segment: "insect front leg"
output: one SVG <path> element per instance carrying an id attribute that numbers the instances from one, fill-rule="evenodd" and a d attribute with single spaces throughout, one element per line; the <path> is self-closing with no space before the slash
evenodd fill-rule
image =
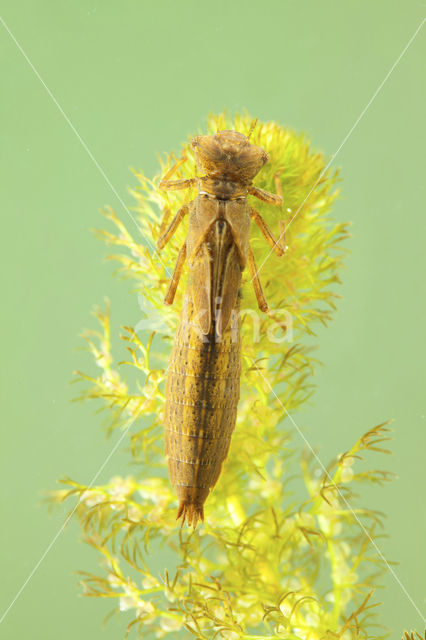
<path id="1" fill-rule="evenodd" d="M 167 172 L 162 179 L 160 183 L 165 181 L 167 182 L 177 170 L 180 166 L 181 166 L 186 162 L 187 158 L 184 154 L 180 159 L 175 162 Z"/>
<path id="2" fill-rule="evenodd" d="M 280 178 L 281 173 L 283 172 L 284 168 L 280 168 L 274 175 L 274 179 L 276 190 L 277 195 L 281 198 L 281 206 L 283 202 L 283 195 L 282 184 Z"/>
<path id="3" fill-rule="evenodd" d="M 188 188 L 193 187 L 196 183 L 196 178 L 174 180 L 170 180 L 171 176 L 175 173 L 180 166 L 186 162 L 186 156 L 183 156 L 170 168 L 161 180 L 159 184 L 159 189 L 164 190 L 176 190 Z"/>
<path id="4" fill-rule="evenodd" d="M 159 185 L 159 189 L 166 190 L 177 190 L 186 189 L 195 186 L 198 178 L 191 178 L 189 179 L 183 179 L 167 181 L 161 181 Z"/>
<path id="5" fill-rule="evenodd" d="M 186 257 L 186 240 L 180 250 L 170 282 L 164 299 L 164 303 L 168 305 L 172 305 L 173 303 L 178 284 L 180 279 L 183 267 Z"/>
<path id="6" fill-rule="evenodd" d="M 252 279 L 253 285 L 259 308 L 263 312 L 268 313 L 269 309 L 263 290 L 258 274 L 257 266 L 255 260 L 254 255 L 249 245 L 248 252 L 248 266 Z"/>
<path id="7" fill-rule="evenodd" d="M 286 245 L 281 243 L 281 239 L 284 239 L 284 230 L 281 224 L 281 232 L 277 241 L 275 239 L 269 227 L 263 218 L 256 210 L 252 208 L 251 211 L 251 216 L 258 226 L 263 235 L 270 246 L 279 258 L 284 254 L 287 248 Z"/>
<path id="8" fill-rule="evenodd" d="M 174 217 L 172 221 L 166 230 L 162 234 L 157 241 L 157 246 L 160 250 L 164 247 L 174 234 L 177 228 L 184 217 L 188 213 L 189 209 L 189 204 L 187 203 L 180 208 Z M 167 221 L 168 214 L 167 209 L 165 215 L 165 220 Z M 163 222 L 162 228 L 164 224 Z"/>
<path id="9" fill-rule="evenodd" d="M 281 207 L 283 202 L 282 196 L 280 195 L 274 194 L 259 188 L 252 185 L 248 188 L 248 193 L 269 204 Z"/>

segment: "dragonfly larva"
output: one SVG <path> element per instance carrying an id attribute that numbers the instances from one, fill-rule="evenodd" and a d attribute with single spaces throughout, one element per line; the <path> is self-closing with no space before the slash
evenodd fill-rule
<path id="1" fill-rule="evenodd" d="M 250 225 L 252 218 L 276 254 L 282 256 L 285 248 L 280 239 L 276 241 L 262 216 L 246 201 L 249 195 L 276 206 L 281 206 L 283 197 L 253 186 L 252 180 L 269 159 L 265 150 L 249 142 L 252 127 L 248 136 L 235 131 L 223 130 L 215 134 L 194 137 L 192 144 L 200 175 L 189 179 L 171 180 L 172 176 L 185 159 L 178 161 L 161 180 L 159 188 L 166 190 L 197 188 L 198 196 L 182 206 L 166 229 L 163 221 L 157 245 L 161 250 L 171 238 L 185 216 L 189 216 L 188 234 L 180 250 L 164 303 L 172 305 L 185 260 L 189 269 L 189 279 L 180 321 L 171 356 L 166 387 L 165 422 L 165 445 L 171 483 L 175 486 L 179 500 L 177 517 L 195 527 L 199 519 L 204 520 L 204 503 L 219 477 L 223 462 L 226 458 L 235 424 L 240 390 L 241 352 L 239 309 L 242 272 L 248 266 L 259 307 L 267 313 L 268 307 L 257 272 L 256 263 L 249 243 Z"/>

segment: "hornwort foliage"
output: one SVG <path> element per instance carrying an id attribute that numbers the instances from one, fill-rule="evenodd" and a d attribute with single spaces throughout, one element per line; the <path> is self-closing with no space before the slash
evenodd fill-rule
<path id="1" fill-rule="evenodd" d="M 386 471 L 357 471 L 358 460 L 370 452 L 388 453 L 382 444 L 390 437 L 386 423 L 371 429 L 323 470 L 315 457 L 302 452 L 297 475 L 303 479 L 305 496 L 299 501 L 289 486 L 291 464 L 295 456 L 289 445 L 294 428 L 285 412 L 294 413 L 312 394 L 312 372 L 317 363 L 305 341 L 318 323 L 327 324 L 335 308 L 340 272 L 345 251 L 341 243 L 348 237 L 348 224 L 331 222 L 330 209 L 338 194 L 337 172 L 326 170 L 323 154 L 312 151 L 305 137 L 272 123 L 257 123 L 250 141 L 266 149 L 270 158 L 255 183 L 260 188 L 275 192 L 274 175 L 279 174 L 284 200 L 283 211 L 256 201 L 256 207 L 278 238 L 280 218 L 291 222 L 286 232 L 287 254 L 281 259 L 272 254 L 254 224 L 252 245 L 270 309 L 285 310 L 284 318 L 292 318 L 292 341 L 284 322 L 277 326 L 277 316 L 249 313 L 258 308 L 247 271 L 242 292 L 243 367 L 237 425 L 221 477 L 210 498 L 207 521 L 195 531 L 180 529 L 175 519 L 177 500 L 167 478 L 163 439 L 164 377 L 185 287 L 180 285 L 173 308 L 163 306 L 163 297 L 177 253 L 186 235 L 184 223 L 159 256 L 153 249 L 160 232 L 160 220 L 165 209 L 175 212 L 194 193 L 158 190 L 158 182 L 180 155 L 186 155 L 179 177 L 193 177 L 196 168 L 188 139 L 177 156 L 171 154 L 162 159 L 158 175 L 153 181 L 135 170 L 138 186 L 131 191 L 137 202 L 136 215 L 141 234 L 109 208 L 104 213 L 111 229 L 96 232 L 113 250 L 121 275 L 134 280 L 146 316 L 136 327 L 124 327 L 123 339 L 129 355 L 127 361 L 115 364 L 112 352 L 108 307 L 94 311 L 101 329 L 83 334 L 98 368 L 98 375 L 78 372 L 77 379 L 85 384 L 79 399 L 96 399 L 108 411 L 109 429 L 128 428 L 133 475 L 112 477 L 109 484 L 89 487 L 66 478 L 64 489 L 51 494 L 54 502 L 78 498 L 77 514 L 86 540 L 100 555 L 99 575 L 83 573 L 82 584 L 87 596 L 110 598 L 126 616 L 127 632 L 137 631 L 144 637 L 193 637 L 197 638 L 322 640 L 386 637 L 374 621 L 377 604 L 373 591 L 384 568 L 371 543 L 381 528 L 381 514 L 358 506 L 351 489 L 358 481 L 381 482 L 389 480 Z M 252 119 L 248 114 L 209 116 L 207 133 L 226 128 L 248 133 Z M 137 384 L 131 388 L 125 374 L 129 364 L 137 370 Z M 257 340 L 252 339 L 258 322 Z M 168 561 L 161 561 L 166 549 Z"/>

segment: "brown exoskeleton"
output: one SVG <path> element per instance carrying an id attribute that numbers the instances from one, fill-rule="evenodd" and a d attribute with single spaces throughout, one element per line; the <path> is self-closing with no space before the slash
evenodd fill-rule
<path id="1" fill-rule="evenodd" d="M 198 136 L 191 141 L 201 176 L 171 181 L 172 176 L 185 159 L 177 162 L 161 180 L 159 188 L 167 190 L 185 189 L 196 186 L 199 193 L 194 200 L 183 205 L 167 228 L 163 222 L 157 245 L 161 250 L 173 235 L 185 215 L 189 214 L 188 234 L 179 254 L 164 302 L 172 305 L 185 260 L 190 268 L 186 301 L 172 352 L 166 388 L 165 422 L 166 428 L 166 452 L 171 482 L 176 488 L 180 503 L 177 516 L 195 527 L 199 519 L 204 520 L 203 504 L 217 481 L 227 454 L 235 425 L 240 383 L 241 359 L 239 324 L 236 339 L 231 316 L 239 319 L 239 293 L 243 271 L 247 265 L 251 275 L 259 307 L 265 313 L 269 309 L 258 277 L 256 263 L 249 243 L 250 223 L 252 218 L 276 254 L 281 257 L 286 249 L 281 242 L 275 240 L 266 222 L 247 201 L 248 194 L 275 206 L 282 206 L 282 196 L 267 192 L 254 186 L 252 180 L 268 160 L 268 155 L 263 149 L 250 143 L 248 137 L 236 131 L 223 130 L 214 135 Z"/>

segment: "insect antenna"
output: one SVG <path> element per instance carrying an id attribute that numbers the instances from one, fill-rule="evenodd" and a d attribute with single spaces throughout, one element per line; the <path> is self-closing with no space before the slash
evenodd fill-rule
<path id="1" fill-rule="evenodd" d="M 249 140 L 258 122 L 258 119 L 256 118 L 251 122 L 250 126 L 249 131 L 246 137 L 247 137 L 248 141 Z"/>

